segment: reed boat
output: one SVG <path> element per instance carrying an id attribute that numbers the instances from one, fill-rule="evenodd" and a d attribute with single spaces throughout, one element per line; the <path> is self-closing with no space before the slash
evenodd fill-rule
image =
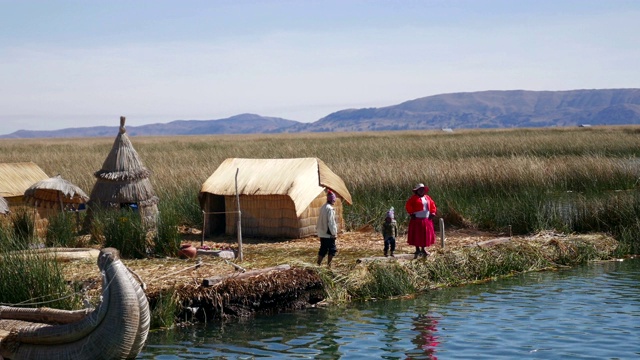
<path id="1" fill-rule="evenodd" d="M 0 306 L 0 357 L 8 360 L 35 359 L 60 360 L 65 359 L 134 359 L 142 349 L 146 341 L 150 324 L 150 314 L 148 301 L 143 288 L 127 267 L 120 261 L 118 249 L 106 248 L 100 251 L 97 263 L 102 275 L 102 288 L 101 299 L 96 308 L 72 311 L 49 308 L 27 308 Z"/>

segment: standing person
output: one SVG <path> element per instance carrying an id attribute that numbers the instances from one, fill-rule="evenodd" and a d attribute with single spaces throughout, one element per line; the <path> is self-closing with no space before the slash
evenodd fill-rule
<path id="1" fill-rule="evenodd" d="M 396 247 L 397 229 L 397 223 L 394 217 L 394 209 L 393 207 L 387 212 L 385 220 L 382 226 L 382 233 L 384 241 L 384 247 L 383 251 L 385 257 L 388 256 L 388 252 L 390 249 L 390 256 L 394 258 L 394 252 Z"/>
<path id="2" fill-rule="evenodd" d="M 331 267 L 331 262 L 337 251 L 336 242 L 337 234 L 338 230 L 336 221 L 334 205 L 336 201 L 336 195 L 329 189 L 327 192 L 327 201 L 320 209 L 316 228 L 318 236 L 320 239 L 320 248 L 318 253 L 317 264 L 321 265 L 323 258 L 328 254 L 327 266 Z"/>
<path id="3" fill-rule="evenodd" d="M 432 219 L 437 211 L 435 202 L 427 195 L 429 189 L 424 184 L 420 183 L 413 188 L 413 194 L 408 200 L 405 205 L 406 211 L 410 216 L 410 220 L 408 230 L 408 244 L 415 247 L 414 259 L 420 256 L 425 256 L 429 255 L 425 248 L 435 243 L 435 233 Z"/>

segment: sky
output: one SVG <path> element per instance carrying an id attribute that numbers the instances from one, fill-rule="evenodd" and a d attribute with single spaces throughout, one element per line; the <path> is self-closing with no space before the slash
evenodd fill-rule
<path id="1" fill-rule="evenodd" d="M 491 90 L 560 90 L 640 87 L 640 1 L 634 0 L 185 0 L 88 0 L 66 1 L 0 0 L 0 135 L 20 130 L 54 130 L 74 127 L 119 126 L 119 116 L 127 116 L 127 125 L 134 126 L 178 120 L 212 120 L 247 113 L 311 123 L 336 111 L 352 108 L 382 107 L 437 94 Z"/>

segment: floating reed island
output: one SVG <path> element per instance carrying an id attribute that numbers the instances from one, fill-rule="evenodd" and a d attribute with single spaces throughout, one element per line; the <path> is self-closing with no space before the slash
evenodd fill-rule
<path id="1" fill-rule="evenodd" d="M 530 271 L 555 270 L 599 260 L 610 260 L 618 256 L 619 243 L 607 234 L 569 235 L 547 232 L 529 236 L 510 236 L 470 230 L 452 230 L 446 238 L 444 248 L 440 243 L 433 247 L 429 257 L 413 260 L 412 249 L 400 239 L 396 258 L 382 256 L 382 243 L 377 233 L 368 231 L 348 232 L 341 235 L 338 241 L 339 252 L 330 268 L 314 265 L 318 245 L 317 239 L 311 238 L 282 241 L 250 240 L 244 245 L 245 259 L 241 264 L 217 256 L 202 255 L 192 259 L 177 258 L 124 260 L 128 267 L 145 282 L 152 313 L 152 327 L 167 327 L 175 324 L 220 321 L 326 305 L 411 295 L 448 286 L 456 286 L 485 281 Z M 72 262 L 66 266 L 66 278 L 79 282 L 88 282 L 84 266 L 91 266 L 90 262 Z M 210 248 L 235 248 L 233 238 L 223 242 L 204 242 Z"/>
<path id="2" fill-rule="evenodd" d="M 117 205 L 148 201 L 157 208 L 155 236 L 136 226 L 130 215 L 105 216 L 99 211 L 92 213 L 93 225 L 83 234 L 74 234 L 75 228 L 64 221 L 52 217 L 44 239 L 28 237 L 28 214 L 17 210 L 6 216 L 11 236 L 0 235 L 1 249 L 51 246 L 93 248 L 114 247 L 120 250 L 125 264 L 146 283 L 154 327 L 169 326 L 177 321 L 213 320 L 322 304 L 408 295 L 445 286 L 465 284 L 528 271 L 562 268 L 594 260 L 618 258 L 640 253 L 640 155 L 638 126 L 576 128 L 353 133 L 201 136 L 179 137 L 132 137 L 140 163 L 135 176 L 126 179 L 145 182 L 144 192 Z M 343 231 L 338 238 L 338 253 L 331 268 L 314 266 L 319 241 L 313 236 L 296 239 L 248 237 L 243 240 L 243 259 L 237 260 L 203 255 L 192 259 L 179 259 L 180 243 L 239 251 L 235 236 L 198 233 L 206 225 L 199 197 L 203 184 L 226 159 L 232 159 L 319 159 L 344 181 L 353 201 L 343 207 Z M 81 189 L 92 189 L 97 182 L 95 173 L 126 175 L 128 170 L 106 165 L 105 156 L 121 146 L 107 138 L 86 139 L 0 140 L 3 162 L 38 164 L 48 174 L 60 174 Z M 388 208 L 402 209 L 416 182 L 427 184 L 446 228 L 445 246 L 438 245 L 427 259 L 382 258 L 382 240 L 378 230 Z M 46 295 L 47 289 L 35 290 L 39 282 L 59 283 L 59 293 L 70 286 L 73 293 L 98 294 L 92 261 L 73 261 L 48 267 L 30 279 L 36 268 L 0 281 L 0 296 L 21 295 L 0 302 L 15 303 Z M 407 215 L 399 209 L 395 214 L 402 234 L 406 231 Z M 401 236 L 396 254 L 413 253 Z M 79 298 L 63 305 L 72 308 L 79 306 Z M 0 269 L 0 274 L 9 276 L 13 272 Z M 18 244 L 8 238 L 20 237 Z"/>

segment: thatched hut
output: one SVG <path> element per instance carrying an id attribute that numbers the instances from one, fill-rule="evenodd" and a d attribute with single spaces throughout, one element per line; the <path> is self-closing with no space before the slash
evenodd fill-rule
<path id="1" fill-rule="evenodd" d="M 37 165 L 32 162 L 22 162 L 20 163 L 0 163 L 0 196 L 4 197 L 7 201 L 9 206 L 18 206 L 24 204 L 24 192 L 32 185 L 37 182 L 48 178 L 49 176 Z"/>
<path id="2" fill-rule="evenodd" d="M 319 158 L 277 159 L 253 159 L 229 158 L 224 161 L 202 186 L 200 194 L 200 203 L 205 215 L 204 234 L 237 234 L 237 224 L 236 176 L 241 215 L 241 231 L 244 236 L 298 238 L 316 235 L 316 224 L 320 207 L 326 202 L 326 189 L 330 187 L 337 195 L 338 199 L 335 205 L 337 218 L 340 228 L 344 228 L 343 211 L 343 203 L 352 204 L 351 196 L 342 179 L 328 168 Z"/>
<path id="3" fill-rule="evenodd" d="M 97 180 L 92 190 L 88 204 L 90 212 L 96 207 L 108 209 L 132 208 L 137 210 L 148 224 L 155 224 L 158 212 L 157 205 L 159 201 L 149 180 L 150 172 L 143 164 L 126 133 L 125 122 L 125 117 L 121 117 L 119 132 L 109 153 L 100 170 L 94 173 Z"/>
<path id="4" fill-rule="evenodd" d="M 74 184 L 58 175 L 53 177 L 39 181 L 28 188 L 24 193 L 24 202 L 37 208 L 40 216 L 45 217 L 67 211 L 77 211 L 81 204 L 85 204 L 89 199 L 84 191 Z"/>

